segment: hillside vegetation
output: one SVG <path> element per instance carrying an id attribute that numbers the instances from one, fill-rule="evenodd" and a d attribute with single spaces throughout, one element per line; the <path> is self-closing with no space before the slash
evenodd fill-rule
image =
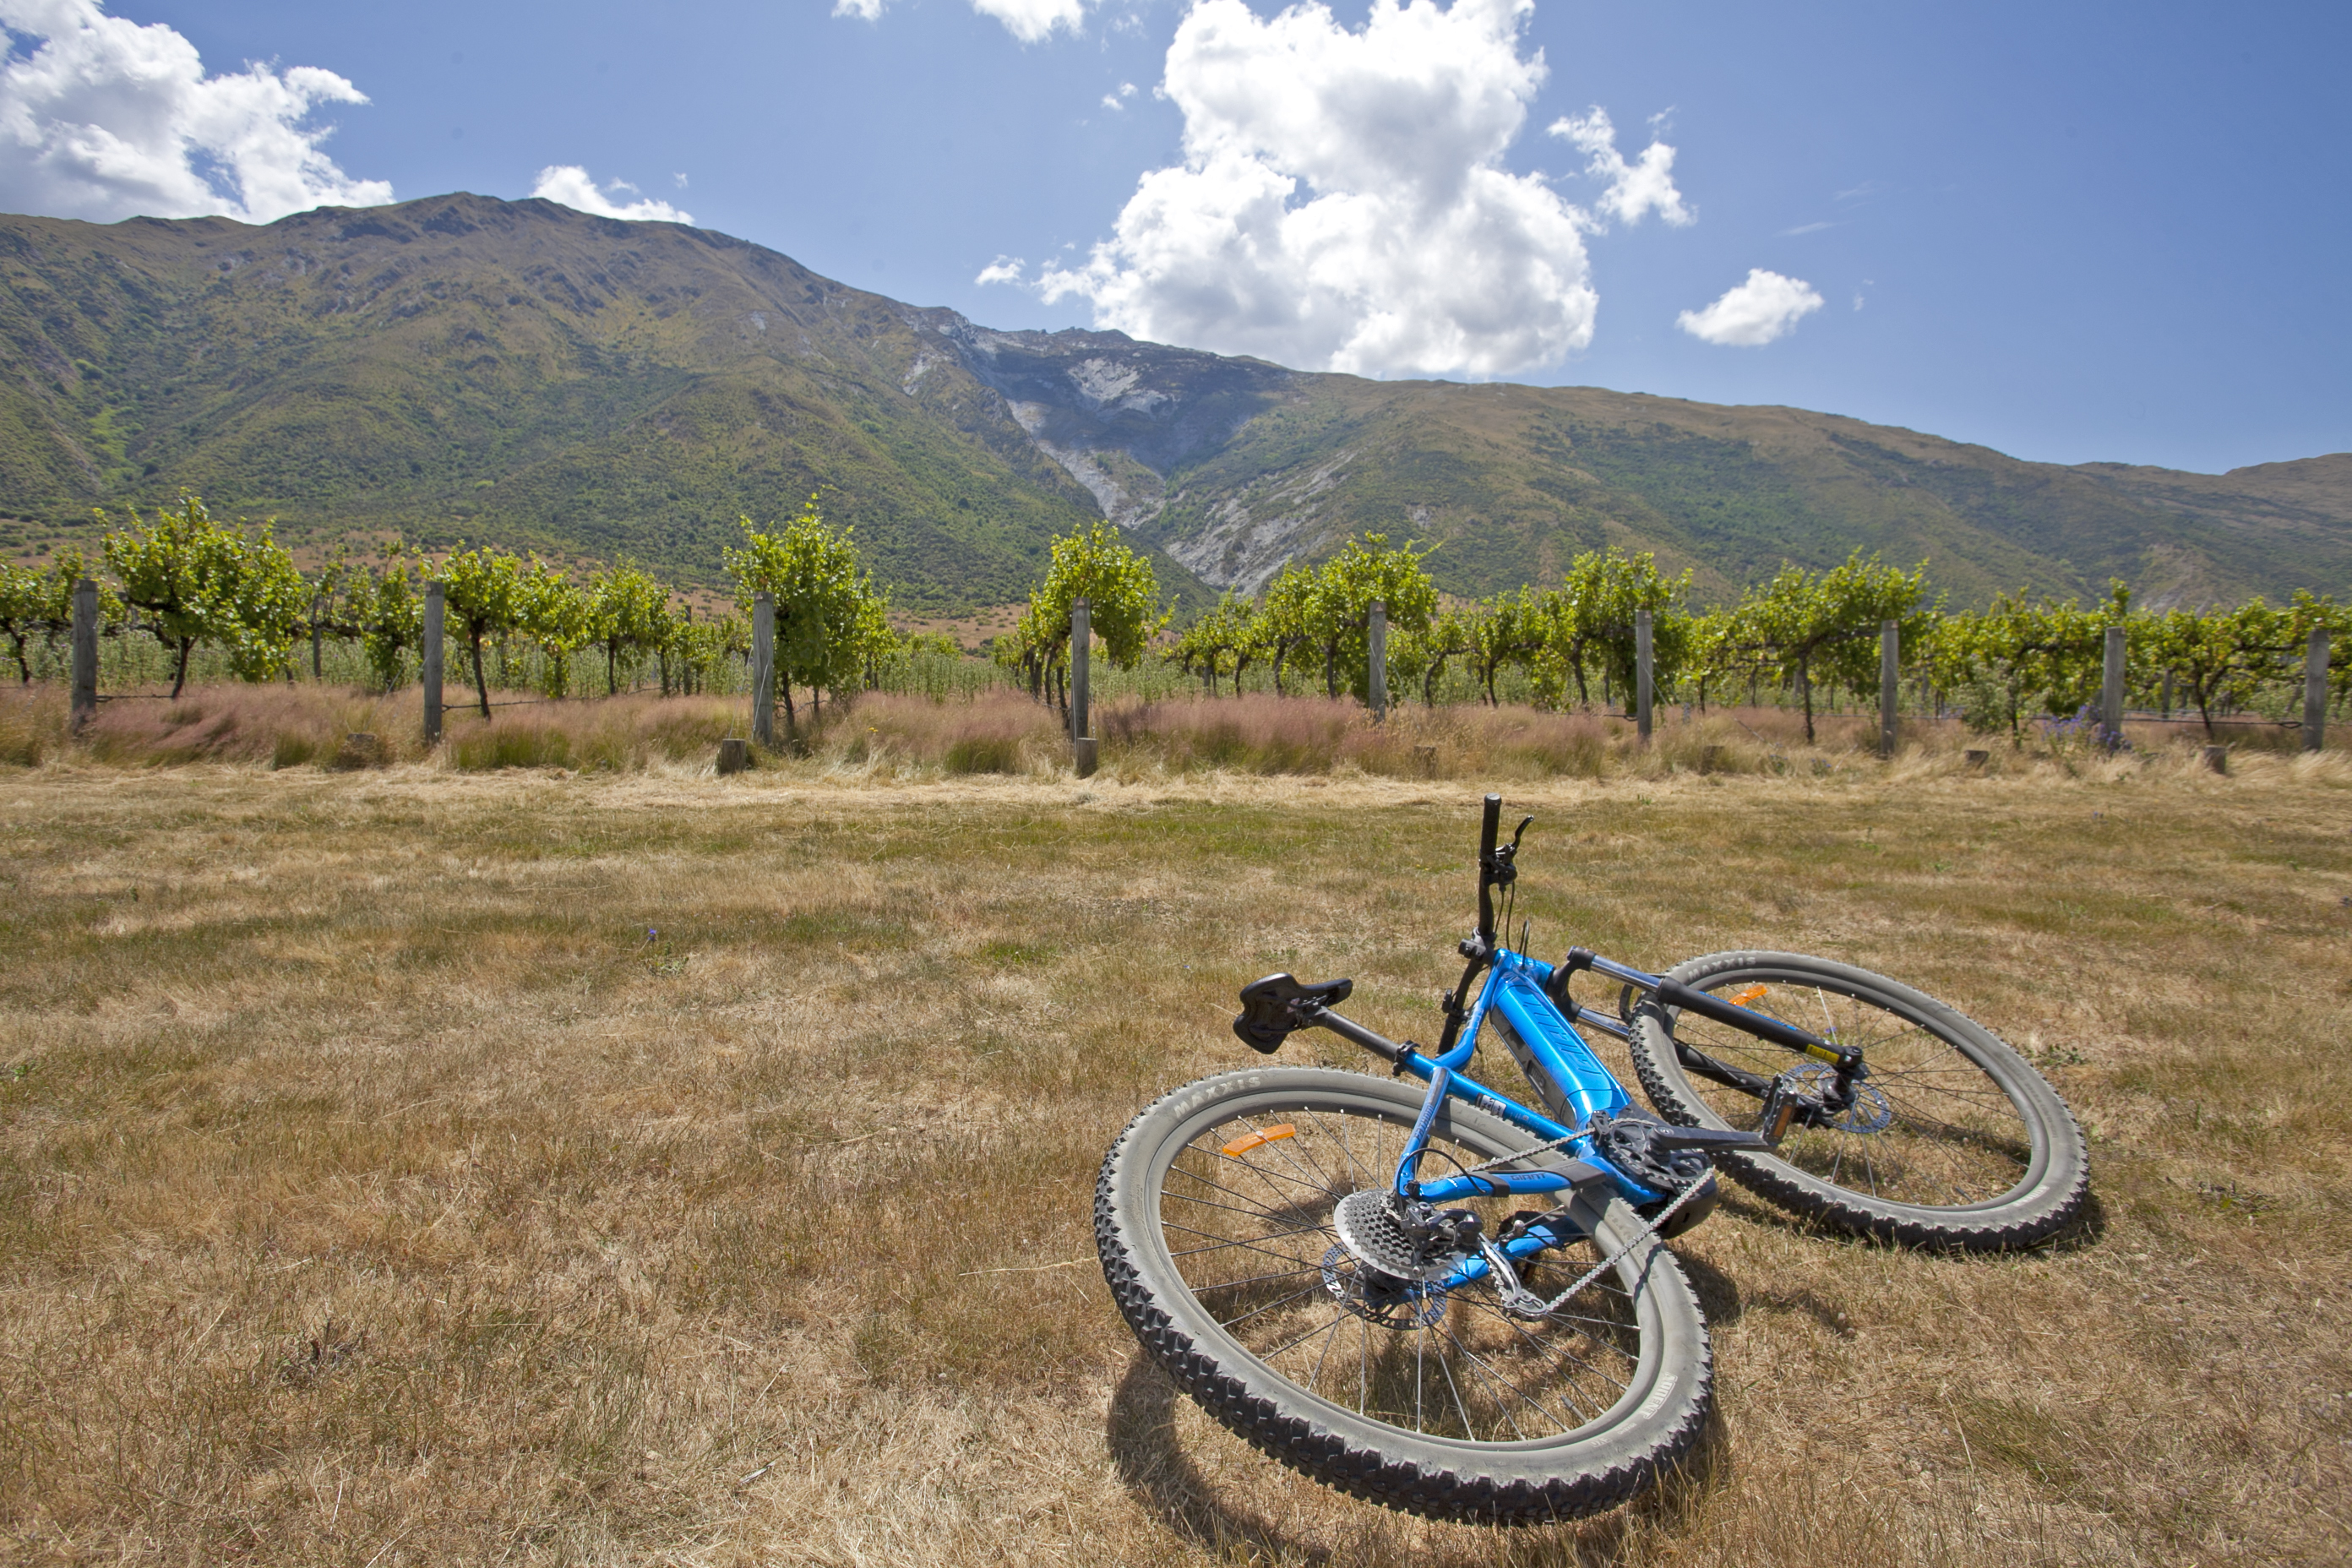
<path id="1" fill-rule="evenodd" d="M 281 516 L 280 534 L 298 542 L 393 530 L 426 543 L 487 541 L 606 559 L 624 550 L 695 580 L 710 580 L 742 513 L 768 521 L 823 489 L 833 515 L 857 528 L 869 559 L 913 603 L 1006 600 L 1026 590 L 1051 535 L 1093 514 L 1089 497 L 1034 447 L 994 395 L 950 362 L 923 359 L 904 307 L 820 279 L 783 257 L 703 230 L 595 219 L 542 201 L 510 204 L 459 195 L 370 212 L 320 210 L 258 229 L 219 219 L 92 225 L 28 218 L 0 219 L 0 509 L 54 527 L 79 523 L 92 504 L 168 501 L 184 486 L 229 510 Z"/>
<path id="2" fill-rule="evenodd" d="M 274 515 L 297 546 L 396 532 L 427 546 L 481 542 L 607 562 L 624 551 L 688 582 L 709 582 L 740 514 L 769 521 L 820 491 L 904 609 L 945 613 L 1018 599 L 1040 574 L 1049 539 L 1100 511 L 1161 552 L 1160 579 L 1181 601 L 1204 600 L 1203 585 L 1257 589 L 1291 559 L 1318 560 L 1365 530 L 1440 543 L 1429 567 L 1445 590 L 1468 595 L 1555 580 L 1575 552 L 1619 543 L 1694 569 L 1700 598 L 1721 601 L 1786 560 L 1823 568 L 1861 548 L 1928 567 L 1962 606 L 2005 589 L 2089 594 L 2121 574 L 2153 605 L 2352 587 L 2352 454 L 2204 476 L 2135 467 L 2037 465 L 1912 432 L 1781 407 L 1729 408 L 1594 389 L 1367 382 L 1081 331 L 1003 333 L 824 279 L 780 254 L 703 229 L 602 220 L 553 205 L 452 195 L 377 209 L 320 209 L 258 228 L 216 218 L 111 225 L 0 216 L 0 551 L 85 531 L 91 506 L 159 505 L 191 489 L 227 514 Z"/>

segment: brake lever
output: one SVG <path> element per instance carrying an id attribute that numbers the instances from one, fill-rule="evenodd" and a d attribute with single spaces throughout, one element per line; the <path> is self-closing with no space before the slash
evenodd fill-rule
<path id="1" fill-rule="evenodd" d="M 1510 886 L 1516 879 L 1516 856 L 1525 832 L 1536 818 L 1532 814 L 1522 818 L 1514 833 L 1509 844 L 1496 847 L 1484 868 L 1490 875 L 1493 886 L 1500 888 Z"/>

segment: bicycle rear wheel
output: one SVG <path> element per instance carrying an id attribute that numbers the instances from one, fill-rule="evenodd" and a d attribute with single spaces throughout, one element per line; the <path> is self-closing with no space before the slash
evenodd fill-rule
<path id="1" fill-rule="evenodd" d="M 1853 1107 L 1820 1126 L 1792 1126 L 1774 1153 L 1720 1152 L 1716 1161 L 1734 1179 L 1780 1205 L 1837 1228 L 1916 1246 L 1991 1251 L 2041 1242 L 2075 1217 L 2088 1197 L 2087 1155 L 2081 1131 L 2056 1092 L 2016 1051 L 1965 1016 L 1904 984 L 1833 961 L 1780 952 L 1742 952 L 1697 957 L 1674 969 L 1669 977 L 1863 1050 L 1867 1069 Z M 1756 1130 L 1761 1119 L 1760 1099 L 1705 1076 L 1709 1063 L 1769 1079 L 1794 1067 L 1826 1082 L 1831 1071 L 1730 1026 L 1659 1005 L 1653 997 L 1636 1008 L 1630 1048 L 1643 1087 L 1661 1114 L 1685 1126 Z"/>
<path id="2" fill-rule="evenodd" d="M 1273 1458 L 1339 1489 L 1409 1512 L 1490 1522 L 1524 1522 L 1582 1515 L 1619 1504 L 1645 1489 L 1696 1441 L 1712 1404 L 1707 1342 L 1694 1293 L 1672 1257 L 1622 1201 L 1577 1201 L 1570 1211 L 1589 1239 L 1529 1262 L 1525 1285 L 1549 1300 L 1609 1254 L 1622 1253 L 1600 1279 L 1549 1317 L 1530 1322 L 1506 1313 L 1489 1280 L 1444 1292 L 1370 1271 L 1343 1245 L 1333 1210 L 1350 1193 L 1386 1190 L 1423 1099 L 1421 1085 L 1326 1069 L 1262 1069 L 1222 1075 L 1180 1089 L 1141 1112 L 1108 1153 L 1097 1189 L 1097 1245 L 1112 1294 L 1144 1348 L 1212 1415 Z M 1423 1168 L 1432 1174 L 1502 1157 L 1534 1142 L 1495 1117 L 1454 1100 L 1440 1112 Z M 1491 1237 L 1520 1198 L 1470 1200 Z"/>

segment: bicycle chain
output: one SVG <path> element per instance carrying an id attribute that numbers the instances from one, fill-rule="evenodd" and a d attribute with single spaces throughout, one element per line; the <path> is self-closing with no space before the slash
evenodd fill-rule
<path id="1" fill-rule="evenodd" d="M 1492 1241 L 1482 1241 L 1481 1249 L 1497 1278 L 1497 1293 L 1507 1310 L 1528 1318 L 1548 1318 L 1659 1230 L 1669 1218 L 1706 1186 L 1706 1176 L 1692 1181 L 1650 1220 L 1626 1244 L 1593 1266 L 1589 1271 L 1548 1302 L 1519 1285 L 1515 1268 L 1509 1268 L 1507 1258 Z M 1462 1174 L 1471 1176 L 1558 1149 L 1586 1134 L 1578 1131 L 1529 1150 L 1509 1154 L 1465 1169 Z"/>
<path id="2" fill-rule="evenodd" d="M 1505 1307 L 1523 1316 L 1549 1317 L 1654 1234 L 1682 1206 L 1706 1187 L 1705 1177 L 1689 1184 L 1638 1231 L 1625 1245 L 1599 1262 L 1569 1287 L 1546 1303 L 1521 1287 L 1517 1293 L 1521 1301 L 1504 1295 Z"/>

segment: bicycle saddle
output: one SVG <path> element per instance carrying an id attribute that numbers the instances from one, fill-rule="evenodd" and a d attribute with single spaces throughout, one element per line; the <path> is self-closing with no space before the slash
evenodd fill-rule
<path id="1" fill-rule="evenodd" d="M 1302 984 L 1287 973 L 1275 973 L 1250 984 L 1238 993 L 1244 1010 L 1234 1019 L 1234 1031 L 1240 1039 L 1263 1054 L 1276 1053 L 1288 1034 L 1306 1025 L 1299 1013 L 1330 1005 L 1346 999 L 1352 990 L 1352 981 L 1345 978 L 1319 984 Z"/>

